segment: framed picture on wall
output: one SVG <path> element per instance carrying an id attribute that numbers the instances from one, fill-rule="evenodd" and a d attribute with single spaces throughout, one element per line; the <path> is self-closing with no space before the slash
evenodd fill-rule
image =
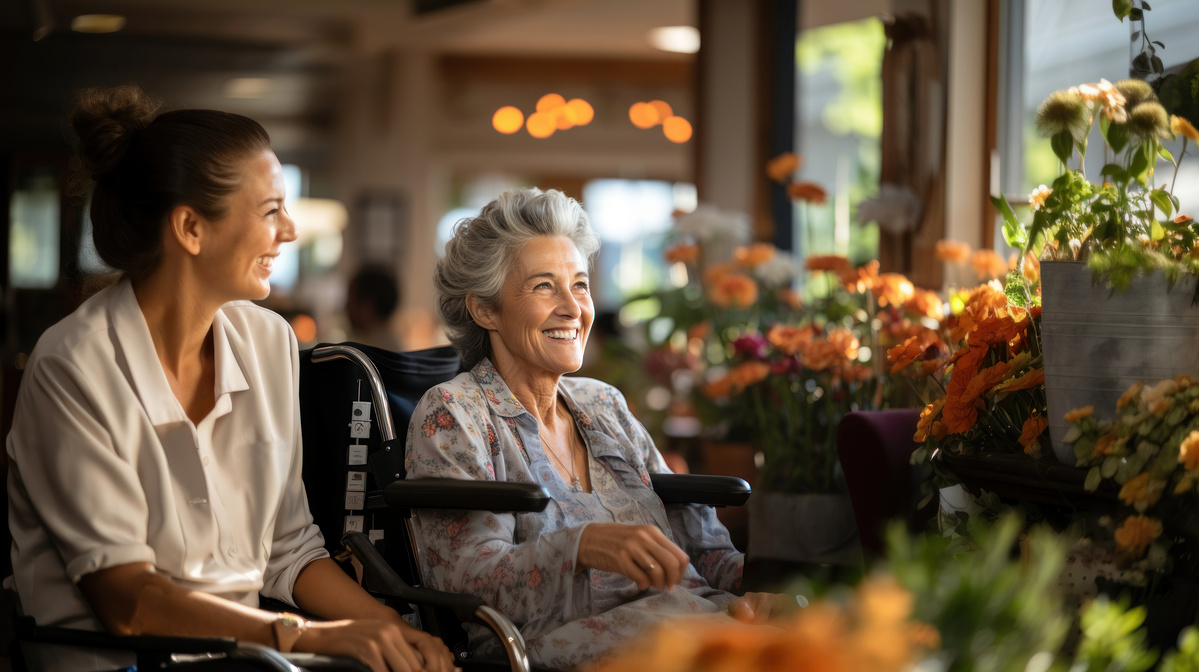
<path id="1" fill-rule="evenodd" d="M 363 262 L 378 262 L 393 263 L 400 253 L 404 238 L 407 232 L 407 202 L 399 190 L 382 189 L 366 191 L 360 197 L 357 204 L 354 231 L 359 257 Z"/>

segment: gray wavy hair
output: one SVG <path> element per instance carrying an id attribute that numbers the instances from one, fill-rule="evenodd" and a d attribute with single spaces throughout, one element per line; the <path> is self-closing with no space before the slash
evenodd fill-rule
<path id="1" fill-rule="evenodd" d="M 476 323 L 467 308 L 466 296 L 474 294 L 487 309 L 497 310 L 503 284 L 525 244 L 531 239 L 542 236 L 564 236 L 572 241 L 584 258 L 591 262 L 600 248 L 600 240 L 591 227 L 587 214 L 576 200 L 556 190 L 541 191 L 537 187 L 507 191 L 484 207 L 477 216 L 461 220 L 455 225 L 453 238 L 446 245 L 445 255 L 436 265 L 434 281 L 439 312 L 451 344 L 459 353 L 469 369 L 491 353 L 488 331 Z"/>

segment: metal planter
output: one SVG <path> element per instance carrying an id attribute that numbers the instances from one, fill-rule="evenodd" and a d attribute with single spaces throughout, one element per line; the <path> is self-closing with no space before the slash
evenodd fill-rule
<path id="1" fill-rule="evenodd" d="M 1070 466 L 1077 464 L 1072 446 L 1061 441 L 1068 427 L 1063 415 L 1073 409 L 1093 405 L 1097 419 L 1114 417 L 1117 400 L 1127 388 L 1138 381 L 1150 383 L 1184 374 L 1199 378 L 1199 308 L 1192 306 L 1196 278 L 1185 275 L 1170 289 L 1162 273 L 1135 279 L 1125 292 L 1112 292 L 1101 284 L 1093 285 L 1093 273 L 1081 262 L 1044 262 L 1040 265 L 1043 309 L 1041 323 L 1050 436 L 1056 458 Z"/>

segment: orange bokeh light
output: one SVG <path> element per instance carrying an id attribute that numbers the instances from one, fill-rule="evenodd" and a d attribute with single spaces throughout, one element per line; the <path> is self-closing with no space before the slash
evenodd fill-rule
<path id="1" fill-rule="evenodd" d="M 692 125 L 685 119 L 678 116 L 673 116 L 663 120 L 663 132 L 667 139 L 675 143 L 686 143 L 692 136 Z"/>
<path id="2" fill-rule="evenodd" d="M 574 113 L 576 118 L 575 125 L 581 126 L 589 124 L 594 119 L 594 109 L 588 102 L 582 99 L 576 98 L 567 102 L 566 107 Z"/>
<path id="3" fill-rule="evenodd" d="M 667 103 L 661 100 L 654 100 L 647 103 L 656 110 L 660 122 L 674 116 L 674 112 L 671 106 Z"/>
<path id="4" fill-rule="evenodd" d="M 568 130 L 577 124 L 577 114 L 568 106 L 562 106 L 557 108 L 551 113 L 555 121 L 557 130 Z"/>
<path id="5" fill-rule="evenodd" d="M 308 343 L 316 340 L 317 334 L 317 325 L 313 317 L 306 314 L 296 314 L 291 320 L 291 325 L 298 342 L 303 343 Z"/>
<path id="6" fill-rule="evenodd" d="M 523 113 L 517 108 L 513 106 L 505 106 L 500 108 L 494 113 L 492 120 L 493 128 L 501 133 L 508 134 L 513 134 L 520 130 L 524 124 L 525 119 Z"/>
<path id="7" fill-rule="evenodd" d="M 639 102 L 632 105 L 629 110 L 629 117 L 631 122 L 637 127 L 643 129 L 651 128 L 660 122 L 658 115 L 658 111 L 650 104 L 643 102 Z"/>
<path id="8" fill-rule="evenodd" d="M 538 112 L 529 116 L 526 123 L 526 129 L 531 136 L 541 139 L 547 138 L 553 135 L 556 129 L 556 122 L 555 117 L 551 114 Z"/>
<path id="9" fill-rule="evenodd" d="M 536 105 L 536 111 L 539 113 L 547 113 L 551 112 L 557 108 L 565 105 L 566 101 L 561 95 L 554 93 L 550 93 L 542 96 L 538 101 Z"/>

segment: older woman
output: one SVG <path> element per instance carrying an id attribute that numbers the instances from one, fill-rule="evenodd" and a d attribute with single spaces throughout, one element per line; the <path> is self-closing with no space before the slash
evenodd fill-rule
<path id="1" fill-rule="evenodd" d="M 296 339 L 283 318 L 248 301 L 267 297 L 272 266 L 281 245 L 297 237 L 285 207 L 282 170 L 262 126 L 244 116 L 209 110 L 181 110 L 157 114 L 158 104 L 134 86 L 84 91 L 70 119 L 80 138 L 80 160 L 94 182 L 90 202 L 97 251 L 122 276 L 40 337 L 26 368 L 7 445 L 14 584 L 23 610 L 42 624 L 141 635 L 228 636 L 295 651 L 355 656 L 377 672 L 453 669 L 453 659 L 442 642 L 405 624 L 395 612 L 379 604 L 330 559 L 308 509 L 302 482 L 298 402 L 298 357 Z M 25 651 L 31 669 L 64 672 L 115 669 L 133 664 L 133 654 L 71 647 L 31 647 Z M 316 622 L 257 609 L 260 592 L 332 621 Z"/>
<path id="2" fill-rule="evenodd" d="M 440 477 L 537 483 L 547 488 L 553 500 L 544 512 L 518 515 L 437 511 L 416 514 L 426 578 L 434 588 L 477 594 L 520 626 L 535 664 L 565 669 L 591 660 L 667 615 L 732 612 L 745 620 L 766 617 L 774 605 L 774 596 L 755 594 L 737 598 L 730 592 L 740 584 L 743 560 L 710 508 L 695 506 L 667 512 L 650 485 L 649 473 L 669 471 L 645 429 L 630 413 L 619 391 L 593 379 L 562 377 L 579 369 L 594 313 L 587 264 L 600 245 L 580 204 L 559 192 L 530 189 L 505 193 L 474 217 L 459 224 L 436 271 L 439 308 L 451 340 L 471 370 L 429 391 L 417 407 L 408 433 L 408 478 Z M 470 630 L 473 645 L 488 646 L 481 629 Z"/>

